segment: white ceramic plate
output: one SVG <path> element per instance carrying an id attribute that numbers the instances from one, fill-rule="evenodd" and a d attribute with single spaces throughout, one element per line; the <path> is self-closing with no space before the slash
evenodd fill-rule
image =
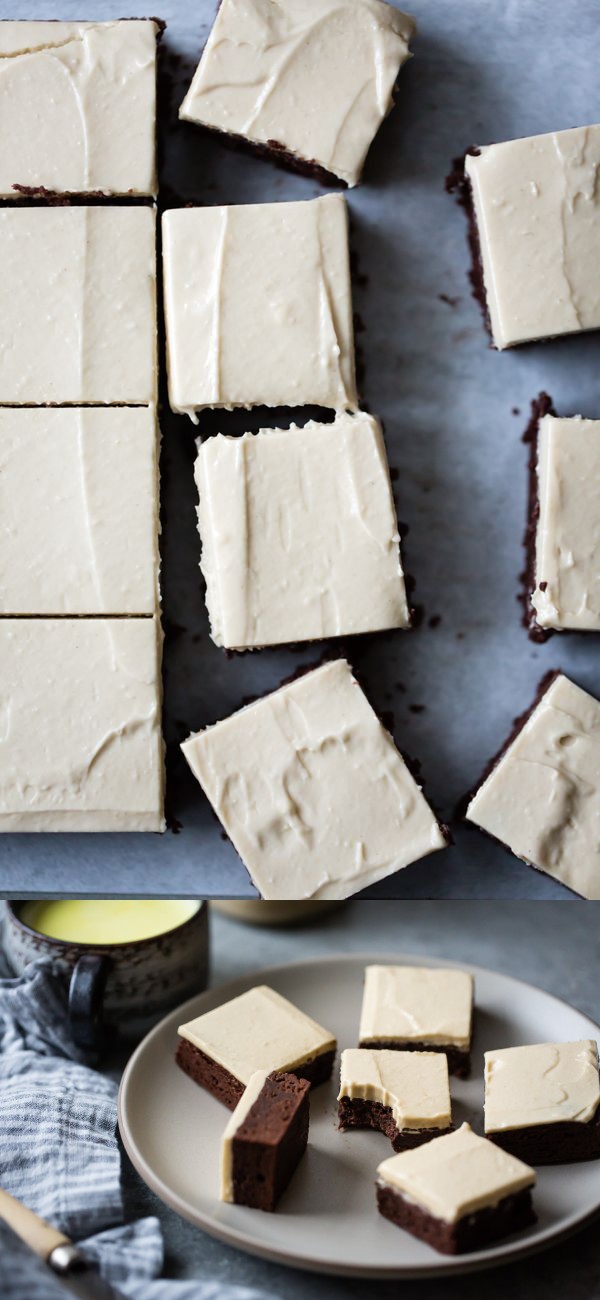
<path id="1" fill-rule="evenodd" d="M 392 1152 L 388 1140 L 374 1132 L 339 1133 L 337 1126 L 337 1061 L 332 1081 L 312 1092 L 309 1148 L 274 1215 L 218 1201 L 220 1140 L 229 1112 L 179 1070 L 174 1061 L 177 1025 L 260 983 L 268 983 L 337 1035 L 340 1049 L 357 1043 L 364 966 L 370 962 L 451 965 L 433 958 L 377 954 L 315 959 L 259 972 L 198 996 L 162 1021 L 141 1043 L 125 1069 L 119 1096 L 119 1124 L 125 1147 L 138 1172 L 163 1201 L 210 1234 L 248 1252 L 297 1267 L 331 1273 L 384 1278 L 452 1274 L 492 1266 L 554 1243 L 600 1210 L 600 1180 L 597 1162 L 541 1169 L 535 1194 L 538 1224 L 488 1250 L 456 1258 L 446 1258 L 382 1218 L 376 1211 L 374 1181 L 377 1164 Z M 482 1131 L 483 1050 L 511 1045 L 599 1036 L 598 1026 L 574 1009 L 533 986 L 481 968 L 471 968 L 476 978 L 476 1020 L 472 1079 L 452 1082 L 454 1122 L 468 1121 Z"/>

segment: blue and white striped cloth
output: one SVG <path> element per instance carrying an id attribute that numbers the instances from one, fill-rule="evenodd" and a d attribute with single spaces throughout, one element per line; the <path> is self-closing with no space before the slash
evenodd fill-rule
<path id="1" fill-rule="evenodd" d="M 80 1244 L 118 1295 L 141 1300 L 269 1300 L 265 1293 L 209 1281 L 179 1282 L 158 1280 L 163 1267 L 163 1241 L 159 1221 L 153 1216 L 125 1225 L 121 1183 L 121 1159 L 116 1133 L 116 1085 L 90 1068 L 70 1037 L 66 1008 L 68 982 L 60 965 L 38 960 L 19 978 L 0 978 L 0 1186 Z M 49 1269 L 19 1242 L 0 1219 L 0 1294 L 4 1300 L 59 1300 L 66 1294 Z"/>

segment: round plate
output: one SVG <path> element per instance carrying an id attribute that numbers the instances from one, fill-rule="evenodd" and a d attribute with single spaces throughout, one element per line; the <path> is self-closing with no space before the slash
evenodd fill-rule
<path id="1" fill-rule="evenodd" d="M 549 1245 L 579 1226 L 600 1208 L 600 1182 L 596 1162 L 540 1169 L 534 1196 L 539 1221 L 532 1228 L 481 1252 L 454 1258 L 443 1256 L 381 1217 L 376 1210 L 374 1186 L 377 1165 L 392 1152 L 389 1141 L 375 1131 L 340 1133 L 337 1127 L 337 1061 L 332 1081 L 312 1091 L 309 1147 L 275 1213 L 266 1213 L 219 1202 L 220 1140 L 229 1112 L 181 1071 L 174 1062 L 178 1025 L 257 985 L 267 983 L 337 1035 L 339 1048 L 357 1044 L 364 968 L 369 963 L 457 966 L 434 958 L 375 954 L 314 959 L 258 972 L 196 997 L 163 1020 L 142 1042 L 127 1065 L 119 1093 L 119 1125 L 125 1147 L 138 1172 L 163 1201 L 210 1234 L 248 1252 L 300 1268 L 345 1275 L 387 1278 L 443 1275 L 490 1267 Z M 536 1042 L 597 1038 L 599 1030 L 586 1016 L 539 989 L 485 969 L 470 967 L 476 979 L 476 1008 L 472 1078 L 466 1081 L 451 1080 L 454 1124 L 467 1120 L 481 1133 L 483 1100 L 482 1053 L 489 1049 Z"/>

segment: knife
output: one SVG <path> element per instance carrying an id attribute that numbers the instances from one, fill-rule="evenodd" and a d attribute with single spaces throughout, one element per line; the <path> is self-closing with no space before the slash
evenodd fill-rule
<path id="1" fill-rule="evenodd" d="M 85 1300 L 115 1300 L 115 1292 L 99 1275 L 95 1262 L 87 1259 L 84 1253 L 64 1234 L 53 1227 L 6 1192 L 0 1188 L 0 1217 L 17 1236 L 51 1269 L 66 1291 Z"/>

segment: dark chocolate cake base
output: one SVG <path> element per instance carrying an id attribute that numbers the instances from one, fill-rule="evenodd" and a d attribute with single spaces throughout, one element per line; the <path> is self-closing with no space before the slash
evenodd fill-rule
<path id="1" fill-rule="evenodd" d="M 590 1122 L 565 1121 L 526 1127 L 485 1135 L 505 1151 L 531 1165 L 538 1166 L 580 1162 L 600 1158 L 600 1108 Z"/>
<path id="2" fill-rule="evenodd" d="M 309 1082 L 288 1073 L 273 1072 L 267 1079 L 259 1096 L 232 1141 L 232 1178 L 234 1203 L 272 1212 L 286 1188 L 307 1146 L 309 1126 Z"/>
<path id="3" fill-rule="evenodd" d="M 478 156 L 481 150 L 476 146 L 471 146 L 461 155 L 453 160 L 451 173 L 446 177 L 445 186 L 447 192 L 455 196 L 465 213 L 467 220 L 467 237 L 471 262 L 469 274 L 472 295 L 479 305 L 490 341 L 490 345 L 494 347 L 491 323 L 485 286 L 480 240 L 473 200 L 471 184 L 465 170 L 465 161 L 467 156 Z"/>
<path id="4" fill-rule="evenodd" d="M 449 1074 L 459 1078 L 466 1078 L 470 1075 L 471 1065 L 470 1050 L 448 1045 L 435 1044 L 424 1041 L 419 1042 L 405 1041 L 399 1039 L 385 1040 L 360 1039 L 358 1046 L 361 1048 L 443 1053 L 447 1056 Z"/>
<path id="5" fill-rule="evenodd" d="M 537 466 L 538 462 L 538 444 L 539 422 L 547 414 L 556 415 L 552 400 L 548 394 L 542 390 L 531 403 L 531 416 L 523 435 L 523 442 L 529 447 L 527 520 L 523 540 L 525 552 L 525 566 L 520 578 L 522 588 L 519 598 L 523 607 L 522 622 L 528 632 L 530 639 L 537 643 L 544 643 L 552 634 L 552 630 L 540 627 L 536 620 L 536 612 L 532 602 L 532 597 L 536 587 L 536 539 L 540 508 Z"/>
<path id="6" fill-rule="evenodd" d="M 176 1062 L 185 1073 L 231 1110 L 235 1108 L 246 1087 L 228 1071 L 186 1039 L 180 1037 L 176 1053 Z M 293 1069 L 285 1071 L 307 1081 L 314 1087 L 330 1079 L 336 1052 L 332 1049 Z"/>
<path id="7" fill-rule="evenodd" d="M 378 1211 L 393 1223 L 420 1239 L 440 1253 L 454 1255 L 477 1251 L 500 1239 L 530 1226 L 537 1221 L 529 1188 L 506 1197 L 493 1206 L 486 1207 L 451 1223 L 436 1217 L 406 1198 L 400 1192 L 379 1181 L 376 1185 Z"/>
<path id="8" fill-rule="evenodd" d="M 338 1106 L 338 1116 L 341 1129 L 371 1129 L 382 1132 L 391 1142 L 394 1151 L 399 1152 L 412 1149 L 422 1145 L 433 1138 L 449 1134 L 453 1131 L 452 1126 L 442 1128 L 398 1129 L 390 1107 L 374 1101 L 344 1096 L 340 1098 Z"/>

